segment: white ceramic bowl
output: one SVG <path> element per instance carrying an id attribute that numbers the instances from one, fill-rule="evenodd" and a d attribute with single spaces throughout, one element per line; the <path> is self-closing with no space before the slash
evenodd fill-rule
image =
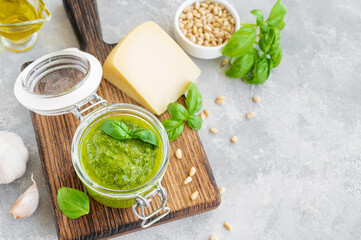
<path id="1" fill-rule="evenodd" d="M 179 18 L 184 9 L 192 5 L 196 2 L 203 2 L 203 0 L 188 0 L 183 2 L 177 10 L 175 15 L 174 22 L 174 30 L 175 38 L 178 43 L 183 49 L 186 52 L 190 55 L 197 58 L 204 59 L 214 59 L 222 56 L 221 52 L 226 43 L 218 46 L 212 47 L 201 46 L 196 44 L 192 42 L 184 36 L 179 27 Z M 233 17 L 235 21 L 235 26 L 236 32 L 240 27 L 240 20 L 239 16 L 234 7 L 225 1 L 221 0 L 211 0 L 211 2 L 216 2 L 222 4 L 229 12 Z"/>

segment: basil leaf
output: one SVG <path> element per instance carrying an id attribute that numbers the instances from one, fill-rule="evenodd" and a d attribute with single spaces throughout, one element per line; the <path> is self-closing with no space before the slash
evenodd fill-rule
<path id="1" fill-rule="evenodd" d="M 63 187 L 58 190 L 57 199 L 57 201 L 59 208 L 68 218 L 75 219 L 80 217 L 89 213 L 89 197 L 83 192 L 75 189 Z"/>
<path id="2" fill-rule="evenodd" d="M 102 124 L 100 128 L 107 134 L 112 137 L 116 139 L 124 140 L 125 139 L 136 138 L 140 139 L 145 142 L 147 142 L 153 145 L 158 146 L 158 140 L 155 134 L 150 130 L 142 128 L 137 129 L 133 131 L 129 129 L 128 129 L 127 125 L 123 122 L 118 120 L 107 120 L 102 123 Z"/>
<path id="3" fill-rule="evenodd" d="M 254 77 L 254 73 L 255 72 L 251 71 L 249 72 L 243 77 L 243 81 L 247 83 L 252 84 L 251 82 L 253 81 Z"/>
<path id="4" fill-rule="evenodd" d="M 193 129 L 198 130 L 200 130 L 202 125 L 202 120 L 200 116 L 196 115 L 190 115 L 187 120 L 187 124 Z"/>
<path id="5" fill-rule="evenodd" d="M 112 137 L 118 139 L 127 139 L 131 138 L 130 134 L 131 132 L 126 125 L 126 124 L 121 121 L 115 120 L 107 120 L 103 122 L 100 128 L 107 134 Z"/>
<path id="6" fill-rule="evenodd" d="M 280 63 L 282 58 L 282 49 L 280 45 L 278 48 L 274 50 L 275 49 L 271 49 L 271 51 L 269 53 L 271 58 L 272 68 L 276 68 Z"/>
<path id="7" fill-rule="evenodd" d="M 256 37 L 256 29 L 251 26 L 244 26 L 234 33 L 229 40 L 222 50 L 222 54 L 226 56 L 233 57 L 240 57 L 242 56 L 250 50 L 254 45 Z"/>
<path id="8" fill-rule="evenodd" d="M 184 124 L 183 121 L 175 120 L 170 118 L 162 121 L 162 123 L 167 133 L 170 142 L 171 141 L 176 140 L 181 134 L 184 128 Z"/>
<path id="9" fill-rule="evenodd" d="M 253 84 L 261 84 L 265 82 L 268 78 L 270 74 L 271 66 L 270 68 L 271 63 L 269 59 L 265 56 L 263 56 L 256 61 L 254 71 L 254 77 L 252 85 Z"/>
<path id="10" fill-rule="evenodd" d="M 239 58 L 232 64 L 230 68 L 226 70 L 225 75 L 229 77 L 236 78 L 243 78 L 245 75 L 247 73 L 253 69 L 255 62 L 258 56 L 258 50 L 254 48 L 253 48 L 243 56 Z"/>
<path id="11" fill-rule="evenodd" d="M 274 40 L 275 36 L 275 30 L 274 28 L 270 28 L 268 32 L 264 33 L 261 33 L 259 41 L 259 46 L 263 53 L 268 53 Z"/>
<path id="12" fill-rule="evenodd" d="M 192 82 L 191 81 L 187 95 L 186 100 L 186 104 L 189 114 L 192 114 L 200 111 L 202 107 L 203 102 L 202 101 L 202 97 L 198 89 L 194 83 Z"/>
<path id="13" fill-rule="evenodd" d="M 230 63 L 231 65 L 235 63 L 234 62 L 240 57 L 233 57 L 230 59 Z"/>
<path id="14" fill-rule="evenodd" d="M 169 112 L 173 119 L 180 120 L 184 120 L 186 119 L 188 115 L 188 111 L 183 105 L 176 103 L 170 103 L 167 108 Z"/>
<path id="15" fill-rule="evenodd" d="M 272 26 L 272 31 L 274 31 L 274 36 L 273 43 L 272 41 L 270 52 L 273 48 L 274 50 L 276 49 L 280 46 L 281 40 L 280 32 L 277 28 L 273 28 Z"/>
<path id="16" fill-rule="evenodd" d="M 267 26 L 263 24 L 261 25 L 260 26 L 261 33 L 267 33 L 269 30 L 268 26 Z"/>
<path id="17" fill-rule="evenodd" d="M 250 12 L 256 17 L 256 19 L 257 25 L 259 26 L 263 23 L 264 17 L 264 15 L 262 11 L 258 9 L 255 9 Z"/>
<path id="18" fill-rule="evenodd" d="M 273 26 L 279 26 L 283 20 L 287 10 L 285 6 L 282 2 L 281 0 L 278 0 L 274 6 L 273 7 L 267 20 L 265 21 L 269 24 Z"/>
<path id="19" fill-rule="evenodd" d="M 135 129 L 137 130 L 133 131 L 132 136 L 133 138 L 137 138 L 140 139 L 145 142 L 149 143 L 153 145 L 158 146 L 158 140 L 156 136 L 152 131 L 148 129 L 141 128 L 139 129 Z"/>
<path id="20" fill-rule="evenodd" d="M 283 20 L 277 24 L 274 25 L 275 29 L 276 28 L 280 31 L 284 28 L 286 24 L 284 20 Z"/>

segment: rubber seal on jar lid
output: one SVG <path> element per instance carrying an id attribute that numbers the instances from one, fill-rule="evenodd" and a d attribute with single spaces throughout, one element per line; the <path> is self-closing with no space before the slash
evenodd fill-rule
<path id="1" fill-rule="evenodd" d="M 55 115 L 64 114 L 72 111 L 76 104 L 80 104 L 86 102 L 97 90 L 100 84 L 102 76 L 102 67 L 99 61 L 92 55 L 81 51 L 75 48 L 71 48 L 51 53 L 41 57 L 30 64 L 23 70 L 16 80 L 14 88 L 14 92 L 17 99 L 23 106 L 30 110 L 43 115 Z"/>

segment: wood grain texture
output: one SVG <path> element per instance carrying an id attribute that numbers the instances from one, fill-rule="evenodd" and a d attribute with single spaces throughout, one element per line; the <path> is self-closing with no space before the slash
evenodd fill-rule
<path id="1" fill-rule="evenodd" d="M 140 230 L 140 222 L 134 215 L 131 209 L 116 209 L 106 207 L 98 203 L 91 198 L 90 205 L 90 213 L 83 217 L 73 220 L 66 217 L 58 208 L 56 198 L 58 189 L 62 187 L 70 187 L 85 191 L 73 168 L 71 161 L 71 145 L 73 136 L 79 123 L 75 116 L 69 114 L 58 116 L 44 116 L 31 112 L 32 120 L 38 145 L 40 157 L 49 194 L 53 213 L 55 217 L 59 239 L 91 239 L 104 238 Z M 168 193 L 168 200 L 167 204 L 171 209 L 170 214 L 155 225 L 178 219 L 214 209 L 219 205 L 221 200 L 214 177 L 197 131 L 185 127 L 183 134 L 175 141 L 171 142 L 171 153 L 169 165 L 162 182 Z M 81 50 L 85 51 L 97 57 L 102 64 L 114 45 L 107 44 L 102 41 L 100 25 L 95 0 L 63 0 L 64 6 L 79 41 Z M 118 89 L 103 79 L 97 93 L 109 103 L 128 103 L 139 105 Z M 197 171 L 191 183 L 184 186 L 183 182 L 192 166 L 196 167 Z M 174 153 L 177 148 L 182 149 L 183 155 L 181 160 L 175 159 Z M 196 190 L 200 192 L 197 199 L 193 201 L 189 197 Z M 158 207 L 159 201 L 152 202 L 152 211 Z M 161 120 L 170 116 L 166 113 L 160 116 Z M 184 105 L 184 96 L 178 101 Z"/>

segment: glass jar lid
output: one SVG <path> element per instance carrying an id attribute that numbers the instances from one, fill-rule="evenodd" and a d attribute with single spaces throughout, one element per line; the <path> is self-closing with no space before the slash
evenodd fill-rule
<path id="1" fill-rule="evenodd" d="M 14 92 L 16 97 L 21 104 L 28 109 L 43 115 L 57 115 L 72 112 L 76 106 L 84 103 L 98 90 L 102 75 L 102 67 L 99 61 L 93 56 L 87 53 L 81 51 L 75 48 L 71 48 L 51 53 L 39 58 L 26 67 L 21 73 L 16 80 L 14 88 Z"/>

